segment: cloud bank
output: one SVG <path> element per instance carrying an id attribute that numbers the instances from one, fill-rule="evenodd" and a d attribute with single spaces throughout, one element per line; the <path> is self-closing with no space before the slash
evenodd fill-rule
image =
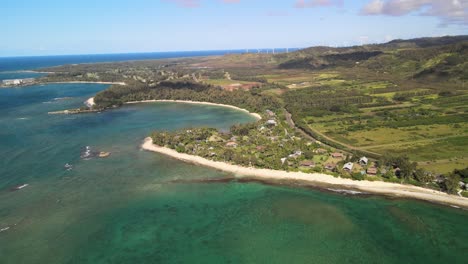
<path id="1" fill-rule="evenodd" d="M 468 25 L 468 0 L 385 0 L 373 0 L 361 9 L 361 14 L 366 15 L 378 15 L 401 16 L 413 13 L 424 16 L 431 16 L 441 18 L 441 25 L 454 24 L 461 24 Z"/>

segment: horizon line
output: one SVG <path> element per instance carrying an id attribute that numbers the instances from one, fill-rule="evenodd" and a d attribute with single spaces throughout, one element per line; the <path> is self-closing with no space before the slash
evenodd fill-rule
<path id="1" fill-rule="evenodd" d="M 72 54 L 68 53 L 58 54 L 31 55 L 14 55 L 0 56 L 0 59 L 5 58 L 17 58 L 40 57 L 51 57 L 70 56 L 103 55 L 117 55 L 138 54 L 145 54 L 168 53 L 179 53 L 202 52 L 227 52 L 231 51 L 236 52 L 244 52 L 248 50 L 248 53 L 257 53 L 249 51 L 258 51 L 256 50 L 265 51 L 270 51 L 274 49 L 277 50 L 287 50 L 285 49 L 294 50 L 298 50 L 307 48 L 312 47 L 316 46 L 306 46 L 308 47 L 285 47 L 263 48 L 248 48 L 226 49 L 219 49 L 197 50 L 191 50 L 169 51 L 152 51 L 130 52 L 121 52 L 99 53 L 80 53 Z M 316 45 L 317 46 L 321 45 Z"/>

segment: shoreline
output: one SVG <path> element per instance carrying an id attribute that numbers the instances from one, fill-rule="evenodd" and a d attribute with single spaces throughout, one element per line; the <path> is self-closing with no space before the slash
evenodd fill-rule
<path id="1" fill-rule="evenodd" d="M 234 106 L 231 105 L 214 103 L 197 101 L 181 100 L 145 100 L 141 101 L 135 101 L 127 102 L 124 104 L 128 104 L 149 103 L 160 102 L 181 103 L 192 104 L 203 105 L 218 106 L 225 107 L 245 112 L 254 117 L 258 120 L 261 120 L 262 118 L 260 114 L 256 113 L 249 112 L 248 110 Z"/>
<path id="2" fill-rule="evenodd" d="M 181 161 L 212 168 L 226 172 L 234 173 L 236 178 L 242 179 L 251 178 L 264 181 L 286 181 L 292 183 L 303 182 L 316 187 L 330 187 L 338 189 L 349 189 L 362 191 L 367 193 L 402 198 L 409 198 L 460 208 L 468 209 L 468 199 L 438 191 L 427 189 L 421 187 L 378 181 L 355 181 L 350 179 L 340 178 L 321 173 L 313 173 L 291 172 L 267 169 L 253 168 L 244 167 L 222 162 L 209 160 L 201 157 L 178 152 L 172 149 L 155 145 L 150 137 L 146 137 L 141 147 L 144 150 L 155 152 L 174 158 Z"/>
<path id="3" fill-rule="evenodd" d="M 64 81 L 62 82 L 41 82 L 38 84 L 65 84 L 69 83 L 74 84 L 72 83 L 79 84 L 81 83 L 86 84 L 112 84 L 121 85 L 125 86 L 127 84 L 124 82 L 106 82 L 94 81 L 96 82 L 90 81 Z"/>

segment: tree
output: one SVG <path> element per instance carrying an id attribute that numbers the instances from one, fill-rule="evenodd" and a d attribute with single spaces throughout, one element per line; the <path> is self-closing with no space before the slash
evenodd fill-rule
<path id="1" fill-rule="evenodd" d="M 450 173 L 446 178 L 444 182 L 442 187 L 446 192 L 454 194 L 455 193 L 456 193 L 459 187 L 460 177 L 459 175 L 452 173 Z"/>
<path id="2" fill-rule="evenodd" d="M 310 150 L 306 150 L 304 153 L 304 157 L 307 159 L 313 159 L 314 155 L 313 151 Z"/>
<path id="3" fill-rule="evenodd" d="M 427 183 L 432 181 L 433 180 L 433 176 L 430 174 L 425 172 L 423 169 L 419 168 L 414 171 L 413 175 L 416 180 L 423 183 Z"/>

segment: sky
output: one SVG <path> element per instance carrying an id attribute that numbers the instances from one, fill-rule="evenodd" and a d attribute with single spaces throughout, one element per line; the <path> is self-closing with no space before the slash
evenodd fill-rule
<path id="1" fill-rule="evenodd" d="M 130 0 L 82 0 L 78 1 L 56 0 L 7 0 L 0 3 L 0 56 L 22 56 L 76 54 L 216 50 L 271 48 L 300 48 L 319 45 L 340 46 L 385 42 L 393 39 L 468 34 L 468 0 Z"/>

